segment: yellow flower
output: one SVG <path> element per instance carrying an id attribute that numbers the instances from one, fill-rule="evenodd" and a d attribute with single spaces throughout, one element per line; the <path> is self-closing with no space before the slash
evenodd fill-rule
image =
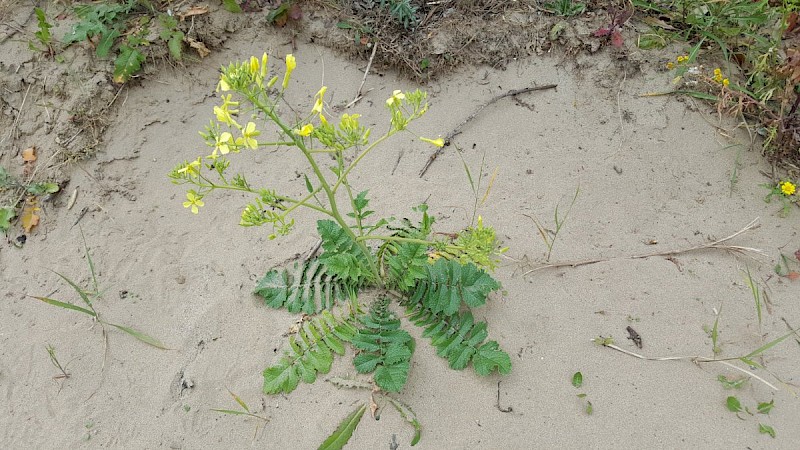
<path id="1" fill-rule="evenodd" d="M 327 89 L 326 85 L 321 87 L 321 88 L 315 96 L 316 101 L 314 106 L 312 109 L 312 114 L 319 114 L 322 112 L 324 95 Z"/>
<path id="2" fill-rule="evenodd" d="M 234 106 L 234 107 L 239 105 L 239 101 L 233 101 L 231 100 L 232 96 L 232 94 L 228 94 L 227 96 L 223 95 L 222 94 L 221 98 L 223 101 L 222 108 L 226 109 L 227 111 L 228 109 L 230 113 L 238 113 L 238 110 L 229 110 L 229 106 Z"/>
<path id="3" fill-rule="evenodd" d="M 251 149 L 257 149 L 258 143 L 255 137 L 261 134 L 256 129 L 256 125 L 252 122 L 248 122 L 246 126 L 242 130 L 243 136 L 236 139 L 236 145 L 242 145 Z"/>
<path id="4" fill-rule="evenodd" d="M 251 56 L 249 63 L 249 67 L 248 68 L 251 75 L 255 75 L 259 73 L 259 62 L 258 60 L 255 56 Z"/>
<path id="5" fill-rule="evenodd" d="M 722 81 L 723 86 L 728 86 L 730 82 L 728 78 L 724 78 Z"/>
<path id="6" fill-rule="evenodd" d="M 237 128 L 241 128 L 235 121 L 230 113 L 236 113 L 239 111 L 235 110 L 231 111 L 224 103 L 222 107 L 214 106 L 213 111 L 216 117 L 219 122 L 227 124 L 229 126 L 236 126 Z"/>
<path id="7" fill-rule="evenodd" d="M 445 141 L 441 138 L 435 139 L 435 140 L 422 137 L 420 137 L 420 140 L 431 144 L 435 146 L 440 148 L 444 147 Z"/>
<path id="8" fill-rule="evenodd" d="M 199 214 L 199 207 L 203 207 L 204 203 L 202 200 L 202 196 L 197 194 L 194 190 L 187 191 L 187 201 L 183 202 L 183 206 L 186 208 L 191 208 L 191 212 L 194 214 Z"/>
<path id="9" fill-rule="evenodd" d="M 324 125 L 328 125 L 328 122 L 324 115 L 321 113 L 320 112 L 319 117 L 320 122 L 324 127 Z"/>
<path id="10" fill-rule="evenodd" d="M 198 159 L 187 164 L 176 172 L 181 173 L 185 173 L 189 176 L 194 176 L 199 175 L 199 168 L 201 165 L 201 158 Z"/>
<path id="11" fill-rule="evenodd" d="M 225 78 L 225 74 L 221 74 L 219 83 L 218 84 L 216 90 L 217 92 L 222 91 L 226 91 L 230 90 L 230 87 L 228 83 Z"/>
<path id="12" fill-rule="evenodd" d="M 285 59 L 286 63 L 286 71 L 283 82 L 282 87 L 284 90 L 287 88 L 289 80 L 293 71 L 296 67 L 296 61 L 295 57 L 291 54 L 287 54 Z"/>
<path id="13" fill-rule="evenodd" d="M 230 132 L 223 132 L 221 135 L 217 136 L 215 144 L 215 151 L 217 150 L 224 155 L 224 154 L 228 154 L 231 150 L 231 145 L 234 144 L 233 137 Z"/>
<path id="14" fill-rule="evenodd" d="M 689 57 L 684 55 L 679 55 L 677 58 L 677 62 L 679 63 L 683 63 L 688 61 Z"/>
<path id="15" fill-rule="evenodd" d="M 717 82 L 722 82 L 723 78 L 722 74 L 721 69 L 717 68 L 714 70 L 714 74 L 713 79 Z"/>
<path id="16" fill-rule="evenodd" d="M 674 69 L 674 67 L 675 67 L 673 62 L 667 62 L 666 67 L 670 70 Z"/>
<path id="17" fill-rule="evenodd" d="M 265 78 L 267 69 L 268 55 L 264 52 L 261 59 L 260 77 L 261 79 Z"/>
<path id="18" fill-rule="evenodd" d="M 391 97 L 385 101 L 388 107 L 396 106 L 400 106 L 402 101 L 400 100 L 405 99 L 405 95 L 403 94 L 401 90 L 394 90 Z"/>
<path id="19" fill-rule="evenodd" d="M 302 128 L 293 130 L 293 133 L 297 134 L 297 135 L 305 137 L 310 135 L 312 132 L 314 128 L 312 124 L 307 124 L 302 127 Z"/>
<path id="20" fill-rule="evenodd" d="M 780 184 L 781 191 L 785 196 L 789 196 L 793 195 L 796 191 L 796 185 L 789 181 L 785 181 Z"/>

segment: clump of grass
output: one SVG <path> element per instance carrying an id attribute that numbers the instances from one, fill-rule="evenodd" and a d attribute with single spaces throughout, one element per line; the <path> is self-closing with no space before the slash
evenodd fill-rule
<path id="1" fill-rule="evenodd" d="M 580 186 L 576 190 L 574 195 L 566 212 L 561 217 L 559 214 L 559 204 L 557 204 L 554 210 L 554 220 L 555 230 L 548 230 L 533 216 L 525 214 L 524 215 L 533 221 L 541 237 L 547 248 L 547 251 L 545 261 L 549 261 L 555 242 L 571 211 L 580 192 Z"/>
<path id="2" fill-rule="evenodd" d="M 246 416 L 259 419 L 262 423 L 256 425 L 254 433 L 254 440 L 257 435 L 259 427 L 263 425 L 264 427 L 270 421 L 269 417 L 258 415 L 252 412 L 248 405 L 237 395 L 228 389 L 229 395 L 234 399 L 241 409 L 237 410 L 212 408 L 211 410 L 217 412 L 230 415 Z"/>
<path id="3" fill-rule="evenodd" d="M 800 8 L 796 2 L 779 2 L 772 4 L 767 0 L 672 0 L 668 1 L 648 0 L 632 0 L 637 11 L 645 14 L 644 22 L 650 25 L 650 30 L 640 35 L 638 40 L 640 48 L 664 47 L 670 41 L 686 42 L 690 47 L 687 57 L 679 57 L 678 63 L 686 63 L 677 69 L 680 78 L 690 67 L 697 71 L 705 63 L 722 58 L 726 63 L 715 75 L 725 72 L 728 76 L 718 76 L 721 89 L 708 84 L 710 91 L 700 92 L 695 88 L 675 91 L 717 103 L 721 112 L 742 117 L 756 118 L 760 123 L 751 128 L 766 138 L 765 153 L 774 160 L 796 168 L 800 159 L 800 154 L 796 151 L 798 144 L 794 131 L 800 123 L 795 114 L 800 102 L 794 88 L 800 80 L 800 53 L 793 49 L 794 39 L 788 39 L 798 32 L 798 12 Z M 676 68 L 674 63 L 667 63 L 670 69 Z"/>
<path id="4" fill-rule="evenodd" d="M 106 327 L 109 326 L 120 330 L 130 335 L 140 341 L 151 346 L 161 349 L 167 349 L 167 347 L 159 340 L 149 335 L 130 327 L 106 321 L 99 313 L 95 307 L 95 302 L 102 297 L 97 278 L 94 264 L 83 234 L 81 233 L 83 240 L 85 254 L 90 274 L 92 287 L 87 288 L 81 286 L 64 275 L 58 272 L 54 272 L 71 287 L 82 301 L 85 307 L 79 306 L 75 304 L 41 296 L 30 296 L 53 306 L 74 311 L 80 312 L 89 316 L 100 325 L 107 350 L 108 346 L 108 331 Z M 55 361 L 53 352 L 47 349 L 51 356 L 51 360 Z"/>
<path id="5" fill-rule="evenodd" d="M 55 379 L 66 379 L 70 377 L 70 375 L 66 370 L 66 365 L 62 366 L 62 365 L 57 358 L 55 349 L 52 345 L 48 344 L 46 348 L 51 362 L 62 374 L 52 377 Z"/>

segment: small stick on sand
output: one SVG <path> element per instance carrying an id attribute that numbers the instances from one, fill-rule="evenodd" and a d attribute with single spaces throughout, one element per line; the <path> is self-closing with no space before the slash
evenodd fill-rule
<path id="1" fill-rule="evenodd" d="M 626 350 L 611 343 L 607 343 L 602 341 L 603 340 L 597 341 L 591 340 L 598 343 L 604 347 L 610 348 L 625 354 L 639 359 L 653 361 L 664 361 L 687 360 L 697 363 L 706 363 L 713 362 L 720 363 L 730 368 L 737 370 L 755 378 L 774 390 L 778 392 L 778 388 L 757 375 L 751 372 L 730 363 L 726 360 L 720 359 L 715 359 L 698 356 L 685 356 L 663 357 L 649 357 L 630 351 Z M 733 360 L 740 358 L 729 358 Z"/>
<path id="2" fill-rule="evenodd" d="M 376 41 L 373 45 L 372 52 L 364 73 L 362 80 L 355 97 L 352 101 L 345 106 L 345 110 L 355 105 L 359 101 L 363 98 L 362 94 L 362 90 L 374 59 L 379 44 Z"/>
<path id="3" fill-rule="evenodd" d="M 740 235 L 757 227 L 757 223 L 760 218 L 755 218 L 743 228 L 736 232 L 730 235 L 707 244 L 703 244 L 683 249 L 649 253 L 637 255 L 595 259 L 547 264 L 540 265 L 529 270 L 522 275 L 524 276 L 537 271 L 550 268 L 571 267 L 576 267 L 615 260 L 632 259 L 644 259 L 659 256 L 672 256 L 701 250 L 714 249 L 722 250 L 749 256 L 753 254 L 761 256 L 766 256 L 765 252 L 759 249 L 725 244 L 728 241 Z"/>
<path id="4" fill-rule="evenodd" d="M 476 117 L 484 109 L 501 99 L 508 97 L 535 91 L 557 88 L 557 84 L 546 84 L 548 85 L 536 86 L 508 91 L 502 94 L 495 96 L 486 103 L 477 108 L 474 112 L 454 128 L 444 139 L 444 147 L 449 146 L 453 138 L 462 133 L 462 128 Z M 431 155 L 420 172 L 419 177 L 424 176 L 430 166 L 434 161 L 442 152 L 442 148 L 439 148 Z"/>

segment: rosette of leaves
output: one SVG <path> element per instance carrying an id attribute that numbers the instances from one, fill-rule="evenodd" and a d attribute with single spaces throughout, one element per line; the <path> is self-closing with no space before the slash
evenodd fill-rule
<path id="1" fill-rule="evenodd" d="M 502 286 L 475 262 L 489 262 L 485 254 L 469 259 L 477 248 L 496 248 L 494 234 L 481 233 L 493 241 L 470 247 L 470 252 L 459 251 L 456 244 L 447 252 L 436 253 L 436 248 L 447 244 L 428 241 L 434 221 L 424 204 L 416 209 L 422 212 L 422 218 L 416 226 L 405 218 L 398 227 L 387 226 L 391 233 L 383 245 L 366 253 L 341 227 L 331 220 L 318 220 L 317 228 L 322 240 L 323 255 L 303 263 L 294 263 L 291 267 L 269 271 L 259 282 L 255 293 L 263 298 L 268 306 L 306 314 L 309 319 L 289 340 L 289 348 L 279 362 L 264 372 L 266 393 L 291 392 L 300 381 L 314 382 L 318 373 L 328 373 L 334 353 L 343 354 L 342 342 L 349 342 L 358 352 L 353 361 L 358 373 L 374 373 L 374 383 L 386 392 L 400 392 L 408 379 L 415 341 L 401 327 L 401 322 L 389 308 L 390 300 L 384 297 L 374 302 L 367 314 L 362 314 L 357 298 L 360 291 L 381 286 L 393 290 L 406 310 L 412 323 L 424 328 L 423 337 L 429 338 L 438 355 L 446 359 L 451 369 L 462 370 L 471 364 L 477 374 L 486 376 L 496 372 L 507 375 L 511 369 L 511 360 L 496 341 L 488 340 L 487 322 L 475 320 L 472 310 L 485 305 L 490 294 Z M 332 317 L 337 306 L 349 305 L 349 313 Z M 371 264 L 379 266 L 380 277 L 376 279 L 370 269 Z M 475 239 L 474 229 L 468 229 L 469 239 Z M 364 194 L 361 198 L 365 209 L 369 201 Z M 454 243 L 465 240 L 455 236 Z"/>

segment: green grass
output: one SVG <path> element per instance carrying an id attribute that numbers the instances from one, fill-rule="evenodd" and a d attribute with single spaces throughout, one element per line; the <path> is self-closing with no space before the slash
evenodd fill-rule
<path id="1" fill-rule="evenodd" d="M 796 150 L 798 145 L 791 133 L 792 124 L 797 125 L 797 120 L 789 114 L 796 95 L 795 81 L 788 75 L 797 70 L 800 62 L 787 58 L 787 50 L 793 39 L 785 39 L 789 22 L 796 19 L 795 13 L 800 9 L 800 2 L 788 0 L 776 5 L 764 0 L 632 0 L 638 16 L 650 29 L 640 34 L 638 40 L 640 48 L 664 47 L 670 42 L 681 42 L 687 45 L 688 65 L 695 66 L 702 65 L 713 68 L 720 59 L 724 61 L 722 71 L 730 80 L 730 86 L 721 92 L 713 85 L 710 90 L 691 90 L 697 94 L 712 94 L 707 100 L 717 102 L 734 113 L 756 118 L 760 123 L 751 127 L 763 135 L 772 134 L 764 149 L 769 156 L 789 162 L 800 161 L 800 153 Z M 678 70 L 678 75 L 685 73 L 686 66 Z"/>
<path id="2" fill-rule="evenodd" d="M 41 296 L 31 296 L 31 297 L 53 306 L 68 310 L 75 311 L 88 315 L 101 326 L 106 346 L 108 337 L 107 326 L 112 327 L 124 332 L 145 344 L 161 349 L 168 348 L 159 340 L 134 328 L 106 321 L 95 307 L 96 302 L 102 298 L 94 264 L 83 234 L 81 233 L 91 281 L 91 287 L 83 287 L 61 273 L 54 272 L 73 289 L 82 302 L 83 306 L 68 302 Z M 56 363 L 54 351 L 52 353 L 48 350 L 52 361 Z"/>

